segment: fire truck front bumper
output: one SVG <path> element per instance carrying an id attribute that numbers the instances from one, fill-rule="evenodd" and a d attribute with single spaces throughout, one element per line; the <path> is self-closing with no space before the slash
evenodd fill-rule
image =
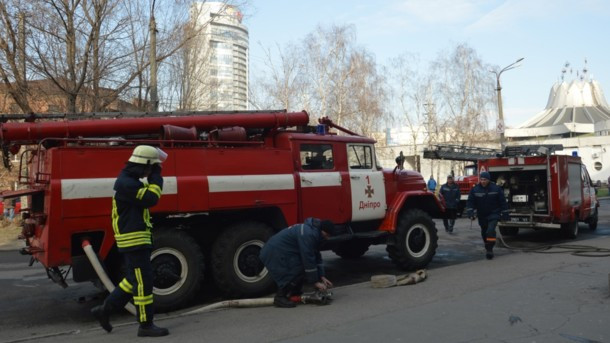
<path id="1" fill-rule="evenodd" d="M 510 214 L 510 221 L 503 221 L 498 223 L 498 227 L 508 228 L 506 227 L 520 228 L 543 229 L 560 229 L 562 225 L 558 224 L 549 222 L 543 222 L 544 218 L 549 218 L 546 216 L 526 215 L 522 215 Z"/>

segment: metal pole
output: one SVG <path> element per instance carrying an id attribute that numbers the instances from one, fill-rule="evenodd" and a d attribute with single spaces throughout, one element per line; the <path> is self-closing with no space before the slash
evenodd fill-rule
<path id="1" fill-rule="evenodd" d="M 505 143 L 504 123 L 503 108 L 501 92 L 500 78 L 500 74 L 498 74 L 497 77 L 497 89 L 496 87 L 497 95 L 499 121 L 499 125 L 503 125 L 502 126 L 500 133 L 500 145 L 501 151 L 504 151 Z"/>
<path id="2" fill-rule="evenodd" d="M 505 132 L 504 134 L 505 129 L 503 111 L 503 106 L 502 102 L 500 78 L 501 74 L 506 71 L 513 69 L 521 65 L 517 63 L 519 63 L 525 58 L 520 58 L 511 64 L 505 67 L 498 72 L 496 71 L 490 71 L 496 75 L 497 86 L 496 87 L 498 102 L 498 107 L 499 125 L 498 129 L 500 130 L 500 141 L 501 151 L 503 151 L 505 146 Z"/>

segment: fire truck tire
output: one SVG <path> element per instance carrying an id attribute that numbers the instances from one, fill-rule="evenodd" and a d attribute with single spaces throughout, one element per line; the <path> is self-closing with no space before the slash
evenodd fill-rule
<path id="1" fill-rule="evenodd" d="M 500 232 L 502 236 L 507 236 L 505 237 L 513 236 L 517 236 L 519 232 L 519 228 L 517 227 L 503 227 L 505 228 L 500 228 Z"/>
<path id="2" fill-rule="evenodd" d="M 154 286 L 153 290 L 155 311 L 165 312 L 184 307 L 190 304 L 192 299 L 197 295 L 202 284 L 204 276 L 204 256 L 200 247 L 192 237 L 184 232 L 172 229 L 155 232 L 153 250 L 151 256 L 151 261 L 153 266 Z"/>
<path id="3" fill-rule="evenodd" d="M 591 231 L 595 231 L 597 229 L 598 219 L 598 210 L 596 207 L 594 214 L 589 218 L 588 223 L 589 228 Z"/>
<path id="4" fill-rule="evenodd" d="M 426 212 L 418 209 L 411 209 L 401 214 L 398 220 L 395 244 L 389 245 L 386 248 L 390 258 L 396 265 L 405 270 L 412 270 L 425 268 L 435 255 L 437 246 L 438 236 L 434 221 L 431 218 Z"/>
<path id="5" fill-rule="evenodd" d="M 577 237 L 579 229 L 578 222 L 579 221 L 574 220 L 574 221 L 566 223 L 561 224 L 561 229 L 562 233 L 565 237 L 570 239 L 574 239 Z"/>
<path id="6" fill-rule="evenodd" d="M 217 286 L 225 296 L 230 298 L 253 297 L 269 293 L 274 288 L 274 281 L 258 257 L 260 251 L 264 244 L 274 233 L 271 227 L 262 222 L 254 221 L 245 221 L 236 224 L 224 230 L 217 238 L 212 248 L 211 263 L 214 280 Z"/>
<path id="7" fill-rule="evenodd" d="M 370 243 L 363 241 L 347 241 L 345 242 L 339 243 L 336 247 L 332 249 L 335 254 L 343 258 L 348 259 L 353 259 L 358 258 L 364 255 L 369 249 Z"/>

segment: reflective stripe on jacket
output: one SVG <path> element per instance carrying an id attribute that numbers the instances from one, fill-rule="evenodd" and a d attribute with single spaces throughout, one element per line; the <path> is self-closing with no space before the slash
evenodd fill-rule
<path id="1" fill-rule="evenodd" d="M 134 250 L 139 248 L 152 246 L 152 226 L 149 208 L 157 204 L 161 196 L 162 192 L 163 180 L 159 172 L 154 172 L 148 178 L 148 183 L 144 183 L 124 169 L 116 180 L 114 187 L 115 193 L 112 202 L 112 224 L 115 238 L 119 251 L 125 251 Z"/>

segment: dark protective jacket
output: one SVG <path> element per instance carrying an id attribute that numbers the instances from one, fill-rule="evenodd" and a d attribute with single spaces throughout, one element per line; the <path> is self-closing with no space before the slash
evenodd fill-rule
<path id="1" fill-rule="evenodd" d="M 163 184 L 163 180 L 160 173 L 161 168 L 153 167 L 153 171 L 148 178 L 148 183 L 141 182 L 138 177 L 128 166 L 122 170 L 114 185 L 115 194 L 113 198 L 112 219 L 112 224 L 117 245 L 119 251 L 130 251 L 145 248 L 150 248 L 152 245 L 152 224 L 150 220 L 150 215 L 149 208 L 156 205 L 161 196 Z"/>
<path id="2" fill-rule="evenodd" d="M 494 183 L 490 182 L 487 187 L 483 187 L 480 183 L 474 186 L 469 193 L 466 210 L 468 214 L 468 217 L 472 217 L 475 209 L 477 212 L 477 216 L 479 219 L 496 220 L 500 219 L 500 215 L 508 215 L 508 206 L 502 188 L 498 186 Z"/>
<path id="3" fill-rule="evenodd" d="M 440 187 L 439 193 L 444 197 L 446 208 L 457 209 L 460 201 L 460 195 L 461 197 L 459 186 L 455 183 L 451 184 L 445 183 Z"/>
<path id="4" fill-rule="evenodd" d="M 284 287 L 290 282 L 300 275 L 304 274 L 307 282 L 314 283 L 320 280 L 325 274 L 321 256 L 319 248 L 323 239 L 319 226 L 319 219 L 307 218 L 304 224 L 296 224 L 287 228 L 282 230 L 270 238 L 261 251 L 259 257 L 280 289 Z"/>

